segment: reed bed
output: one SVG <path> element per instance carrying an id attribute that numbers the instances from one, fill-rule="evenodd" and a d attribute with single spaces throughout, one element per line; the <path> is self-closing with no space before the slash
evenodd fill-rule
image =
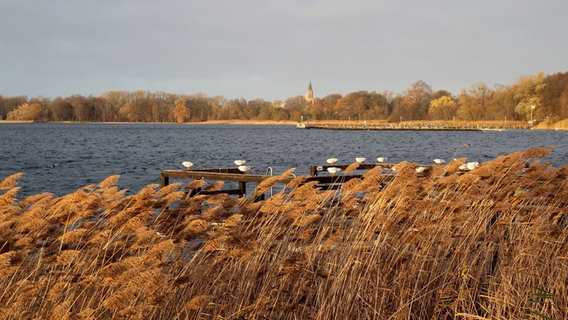
<path id="1" fill-rule="evenodd" d="M 118 176 L 109 177 L 97 185 L 87 186 L 61 198 L 45 193 L 17 200 L 19 173 L 0 182 L 0 318 L 5 319 L 528 319 L 568 319 L 568 166 L 557 168 L 539 161 L 550 149 L 534 149 L 497 158 L 465 173 L 458 169 L 464 158 L 417 174 L 415 163 L 398 163 L 395 180 L 385 184 L 379 168 L 367 171 L 363 177 L 343 184 L 340 190 L 319 190 L 315 183 L 304 183 L 305 177 L 296 177 L 277 193 L 263 201 L 253 202 L 254 194 L 247 198 L 235 198 L 222 194 L 188 196 L 188 190 L 203 187 L 200 181 L 166 186 L 150 185 L 131 196 L 116 186 Z M 258 185 L 257 195 L 280 183 L 292 170 Z M 354 163 L 347 172 L 357 169 Z"/>

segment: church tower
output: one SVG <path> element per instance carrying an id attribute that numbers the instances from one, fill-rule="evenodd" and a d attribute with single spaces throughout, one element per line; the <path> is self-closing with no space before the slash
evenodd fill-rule
<path id="1" fill-rule="evenodd" d="M 307 105 L 313 105 L 315 101 L 314 99 L 314 95 L 312 87 L 311 81 L 310 81 L 306 94 L 305 98 L 307 103 Z"/>

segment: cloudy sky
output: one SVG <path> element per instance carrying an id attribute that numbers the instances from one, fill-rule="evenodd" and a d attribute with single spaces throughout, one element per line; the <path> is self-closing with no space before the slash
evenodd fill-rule
<path id="1" fill-rule="evenodd" d="M 344 94 L 360 90 L 402 93 L 418 80 L 426 81 L 435 90 L 445 89 L 455 94 L 477 82 L 483 82 L 492 87 L 497 84 L 511 85 L 520 77 L 542 71 L 546 74 L 568 71 L 568 0 L 430 0 L 169 0 L 0 0 L 0 96 L 25 95 L 29 97 L 42 96 L 99 95 L 112 90 L 144 90 L 186 94 L 201 93 L 229 98 L 280 100 L 304 94 L 310 79 L 317 97 L 335 93 Z"/>

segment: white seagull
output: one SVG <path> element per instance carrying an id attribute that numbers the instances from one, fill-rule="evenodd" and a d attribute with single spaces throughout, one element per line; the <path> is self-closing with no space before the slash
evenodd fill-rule
<path id="1" fill-rule="evenodd" d="M 466 167 L 468 170 L 472 170 L 479 167 L 479 162 L 468 162 L 467 164 L 466 162 Z"/>
<path id="2" fill-rule="evenodd" d="M 361 163 L 363 162 L 367 159 L 363 157 L 358 157 L 354 159 L 357 160 L 355 161 Z"/>
<path id="3" fill-rule="evenodd" d="M 332 164 L 338 161 L 338 159 L 336 158 L 330 158 L 326 160 L 327 163 Z"/>
<path id="4" fill-rule="evenodd" d="M 336 173 L 340 171 L 341 171 L 341 169 L 336 167 L 329 167 L 328 166 L 327 171 L 332 174 L 332 176 Z"/>
<path id="5" fill-rule="evenodd" d="M 441 159 L 434 159 L 434 161 L 433 159 L 434 163 L 439 164 L 445 163 L 445 160 Z"/>
<path id="6" fill-rule="evenodd" d="M 240 165 L 239 167 L 238 165 L 238 168 L 240 171 L 245 173 L 255 167 L 251 166 Z"/>
<path id="7" fill-rule="evenodd" d="M 235 160 L 234 163 L 238 166 L 244 165 L 246 162 L 246 160 Z"/>
<path id="8" fill-rule="evenodd" d="M 189 161 L 184 161 L 183 163 L 182 161 L 182 165 L 187 169 L 188 169 L 194 165 L 195 164 Z"/>
<path id="9" fill-rule="evenodd" d="M 428 167 L 421 166 L 419 167 L 418 167 L 414 170 L 418 173 L 421 173 L 425 171 L 427 168 Z"/>
<path id="10" fill-rule="evenodd" d="M 387 157 L 378 157 L 377 160 L 379 163 L 382 163 L 386 161 L 387 159 Z"/>

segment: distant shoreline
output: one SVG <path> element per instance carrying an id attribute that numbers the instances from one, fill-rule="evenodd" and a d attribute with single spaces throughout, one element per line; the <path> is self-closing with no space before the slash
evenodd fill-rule
<path id="1" fill-rule="evenodd" d="M 180 124 L 191 125 L 295 125 L 299 122 L 288 120 L 284 121 L 266 120 L 235 120 L 214 120 L 199 122 L 185 122 Z M 179 124 L 174 122 L 89 122 L 67 121 L 62 121 L 60 122 L 44 122 L 47 123 L 55 123 L 78 124 Z M 545 123 L 540 123 L 531 129 L 535 130 L 568 130 L 568 120 L 564 120 L 547 126 Z M 26 120 L 17 121 L 19 120 L 0 120 L 0 124 L 18 124 L 35 123 L 32 121 Z M 420 121 L 423 123 L 427 123 L 430 121 Z M 474 120 L 470 123 L 476 123 Z"/>
<path id="2" fill-rule="evenodd" d="M 90 122 L 68 121 L 61 121 L 37 122 L 40 123 L 54 123 L 77 124 L 174 124 L 197 125 L 226 124 L 237 125 L 296 125 L 297 121 L 283 121 L 265 120 L 267 121 L 259 120 L 210 120 L 212 121 L 194 122 L 186 122 L 182 123 L 170 122 Z M 0 120 L 0 124 L 16 124 L 35 123 L 34 121 L 26 120 Z"/>

